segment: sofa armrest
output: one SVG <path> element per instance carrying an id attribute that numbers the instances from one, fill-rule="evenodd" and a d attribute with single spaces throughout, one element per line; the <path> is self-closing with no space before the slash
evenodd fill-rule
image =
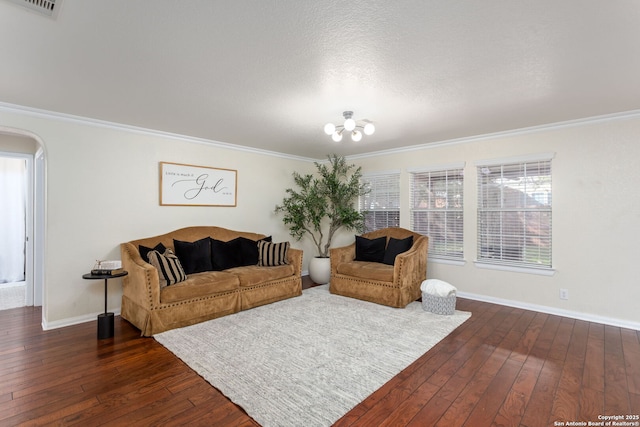
<path id="1" fill-rule="evenodd" d="M 401 288 L 405 288 L 413 286 L 417 283 L 419 288 L 422 281 L 426 279 L 426 270 L 428 250 L 428 237 L 422 235 L 414 243 L 410 250 L 400 254 L 396 258 L 394 264 L 394 285 Z"/>
<path id="2" fill-rule="evenodd" d="M 287 259 L 289 264 L 293 265 L 294 269 L 294 275 L 301 278 L 302 274 L 303 250 L 295 249 L 290 247 L 287 253 Z"/>
<path id="3" fill-rule="evenodd" d="M 331 248 L 330 251 L 331 276 L 337 274 L 337 266 L 344 262 L 353 261 L 355 258 L 355 242 L 353 244 L 346 246 L 335 248 Z"/>
<path id="4" fill-rule="evenodd" d="M 138 250 L 132 243 L 123 243 L 121 246 L 121 258 L 123 267 L 129 274 L 123 278 L 123 294 L 137 304 L 146 308 L 151 308 L 160 305 L 160 288 L 158 272 L 156 268 L 142 259 Z"/>

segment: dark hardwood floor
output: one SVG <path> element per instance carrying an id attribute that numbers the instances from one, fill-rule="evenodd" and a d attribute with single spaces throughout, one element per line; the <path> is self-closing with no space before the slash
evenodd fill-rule
<path id="1" fill-rule="evenodd" d="M 474 313 L 469 320 L 415 362 L 339 420 L 336 426 L 553 426 L 562 421 L 598 421 L 601 415 L 640 415 L 640 332 L 459 298 L 457 308 Z M 28 307 L 0 311 L 0 426 L 29 425 L 127 426 L 152 425 L 258 426 L 252 419 L 152 338 L 140 338 L 138 329 L 116 316 L 114 339 L 96 340 L 96 321 L 49 331 L 41 331 L 41 308 Z"/>

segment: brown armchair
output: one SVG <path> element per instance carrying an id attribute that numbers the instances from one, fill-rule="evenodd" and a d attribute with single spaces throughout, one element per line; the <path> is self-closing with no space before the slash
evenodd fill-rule
<path id="1" fill-rule="evenodd" d="M 385 236 L 388 244 L 389 238 L 403 239 L 413 235 L 413 245 L 409 250 L 398 255 L 395 259 L 394 266 L 376 262 L 355 261 L 355 244 L 330 250 L 331 268 L 330 289 L 331 293 L 359 299 L 394 307 L 402 308 L 421 297 L 420 285 L 426 278 L 426 272 L 428 248 L 428 237 L 419 234 L 399 227 L 391 227 L 363 234 L 364 238 L 371 239 Z"/>

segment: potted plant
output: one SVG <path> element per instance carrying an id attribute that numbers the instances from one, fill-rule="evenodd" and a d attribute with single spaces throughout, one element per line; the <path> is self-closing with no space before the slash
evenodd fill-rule
<path id="1" fill-rule="evenodd" d="M 293 176 L 296 188 L 288 188 L 281 205 L 276 206 L 275 212 L 284 214 L 283 221 L 289 228 L 291 236 L 299 240 L 307 234 L 311 237 L 317 249 L 317 256 L 312 259 L 309 266 L 310 277 L 316 283 L 328 283 L 330 274 L 329 251 L 332 239 L 337 231 L 342 228 L 361 232 L 364 227 L 364 216 L 354 207 L 360 195 L 367 194 L 364 185 L 360 183 L 361 168 L 354 165 L 348 165 L 344 157 L 330 154 L 327 163 L 314 163 L 317 169 L 317 176 L 310 174 L 302 175 L 294 171 Z"/>

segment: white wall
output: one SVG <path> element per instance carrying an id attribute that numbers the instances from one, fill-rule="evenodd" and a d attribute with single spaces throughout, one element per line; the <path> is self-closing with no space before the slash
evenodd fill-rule
<path id="1" fill-rule="evenodd" d="M 449 281 L 462 292 L 477 298 L 638 328 L 640 324 L 640 298 L 638 248 L 640 240 L 640 200 L 638 196 L 640 147 L 640 118 L 634 117 L 585 122 L 571 126 L 553 127 L 442 145 L 432 148 L 351 158 L 367 172 L 401 168 L 401 226 L 409 228 L 409 168 L 465 161 L 465 266 L 456 266 L 429 262 L 427 277 Z M 552 164 L 553 194 L 553 263 L 556 273 L 550 277 L 530 274 L 482 269 L 475 266 L 476 252 L 476 173 L 474 161 L 539 153 L 555 152 Z M 569 300 L 559 300 L 559 291 L 562 287 L 569 290 Z"/>
<path id="2" fill-rule="evenodd" d="M 194 225 L 212 225 L 273 235 L 275 241 L 291 240 L 279 217 L 272 212 L 285 194 L 284 189 L 292 185 L 292 171 L 306 172 L 313 170 L 313 164 L 305 159 L 228 148 L 155 133 L 134 131 L 119 127 L 99 126 L 83 121 L 11 111 L 0 110 L 0 125 L 29 131 L 41 137 L 46 150 L 46 213 L 44 311 L 43 316 L 46 328 L 95 319 L 94 315 L 104 309 L 104 282 L 83 280 L 82 275 L 90 270 L 96 259 L 120 259 L 119 243 L 164 233 L 182 227 Z M 159 161 L 166 161 L 238 170 L 237 207 L 180 207 L 159 205 Z M 118 312 L 120 307 L 121 279 L 109 280 L 108 309 Z M 311 249 L 303 242 L 292 242 L 292 246 L 305 249 L 305 267 Z"/>

